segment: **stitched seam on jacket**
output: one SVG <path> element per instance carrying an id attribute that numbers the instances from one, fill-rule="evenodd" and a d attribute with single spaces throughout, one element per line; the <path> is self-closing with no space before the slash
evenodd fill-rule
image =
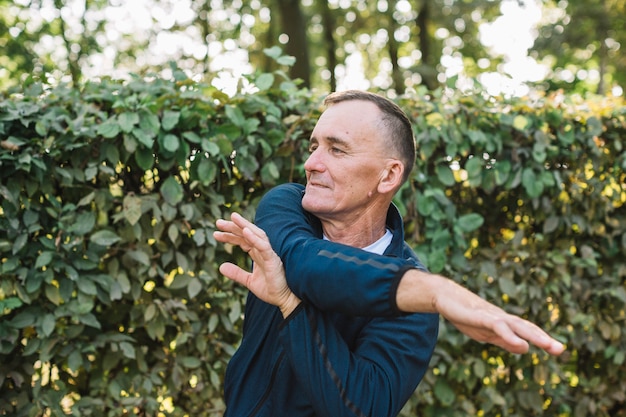
<path id="1" fill-rule="evenodd" d="M 312 329 L 314 333 L 315 341 L 319 351 L 323 358 L 325 367 L 336 386 L 339 391 L 340 397 L 346 407 L 358 417 L 367 417 L 347 396 L 346 391 L 329 358 L 326 346 L 323 343 L 317 327 L 317 321 L 314 315 L 309 313 L 307 309 L 307 315 L 310 321 Z"/>
<path id="2" fill-rule="evenodd" d="M 318 255 L 326 257 L 330 259 L 336 258 L 345 261 L 354 263 L 358 265 L 368 265 L 374 267 L 378 269 L 387 269 L 395 272 L 399 270 L 399 267 L 396 265 L 391 265 L 387 264 L 371 259 L 361 259 L 357 257 L 352 256 L 348 256 L 342 253 L 338 252 L 333 252 L 323 249 L 318 252 Z"/>

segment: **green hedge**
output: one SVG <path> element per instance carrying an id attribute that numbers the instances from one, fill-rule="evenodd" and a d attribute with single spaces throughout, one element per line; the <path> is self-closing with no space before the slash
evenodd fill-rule
<path id="1" fill-rule="evenodd" d="M 225 259 L 248 265 L 244 252 L 217 244 L 212 237 L 215 220 L 236 210 L 251 218 L 259 198 L 270 186 L 287 181 L 302 181 L 308 136 L 318 115 L 320 98 L 291 82 L 278 72 L 250 77 L 258 89 L 231 97 L 176 72 L 174 79 L 91 82 L 78 90 L 63 86 L 47 87 L 31 81 L 0 100 L 0 415 L 23 416 L 141 416 L 218 416 L 223 413 L 222 382 L 224 369 L 240 338 L 245 291 L 219 275 L 217 268 Z M 502 307 L 537 322 L 569 345 L 566 354 L 554 359 L 536 350 L 526 355 L 510 355 L 496 348 L 470 341 L 444 322 L 430 371 L 401 415 L 406 416 L 625 416 L 626 368 L 625 308 L 626 244 L 626 155 L 622 147 L 626 115 L 621 101 L 557 96 L 507 101 L 440 93 L 439 97 L 422 93 L 397 100 L 415 122 L 419 153 L 414 177 L 397 197 L 412 245 L 432 270 L 446 274 Z"/>

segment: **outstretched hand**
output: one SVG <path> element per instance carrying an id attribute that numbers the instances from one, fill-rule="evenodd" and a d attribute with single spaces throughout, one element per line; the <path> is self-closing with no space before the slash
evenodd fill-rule
<path id="1" fill-rule="evenodd" d="M 411 270 L 404 275 L 398 288 L 397 297 L 397 304 L 402 311 L 413 312 L 431 311 L 438 313 L 463 333 L 477 341 L 493 344 L 513 353 L 524 353 L 528 352 L 530 345 L 534 345 L 553 355 L 560 355 L 565 349 L 564 345 L 549 335 L 537 325 L 516 315 L 510 314 L 493 304 L 488 302 L 464 287 L 445 277 L 431 274 L 416 270 Z"/>
<path id="2" fill-rule="evenodd" d="M 233 213 L 230 221 L 221 219 L 217 221 L 216 226 L 220 231 L 213 232 L 215 239 L 223 243 L 227 243 L 238 246 L 243 250 L 248 253 L 254 262 L 252 272 L 247 271 L 232 263 L 224 263 L 219 267 L 220 272 L 228 278 L 246 287 L 260 299 L 268 303 L 279 307 L 284 317 L 288 316 L 297 306 L 301 302 L 291 291 L 288 287 L 282 262 L 271 246 L 268 238 L 264 231 L 238 214 Z"/>
<path id="3" fill-rule="evenodd" d="M 481 299 L 484 303 L 474 307 L 468 312 L 456 311 L 458 306 L 439 306 L 442 315 L 463 333 L 477 341 L 491 343 L 513 353 L 527 353 L 531 344 L 540 348 L 552 355 L 559 355 L 566 349 L 563 344 L 550 336 L 537 325 L 518 316 L 507 313 L 498 307 Z M 475 320 L 468 320 L 469 315 L 473 316 Z"/>

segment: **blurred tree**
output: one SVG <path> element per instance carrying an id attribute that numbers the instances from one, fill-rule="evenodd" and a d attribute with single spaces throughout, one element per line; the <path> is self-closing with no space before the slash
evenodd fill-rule
<path id="1" fill-rule="evenodd" d="M 372 3 L 362 0 L 190 0 L 186 2 L 171 0 L 144 0 L 132 2 L 117 0 L 24 0 L 18 1 L 0 0 L 0 89 L 16 84 L 27 74 L 76 82 L 80 79 L 108 75 L 118 78 L 131 73 L 158 73 L 171 69 L 167 61 L 176 61 L 178 67 L 206 81 L 230 71 L 232 79 L 256 70 L 267 72 L 275 70 L 277 64 L 261 52 L 265 49 L 278 45 L 297 59 L 288 76 L 303 80 L 304 86 L 334 91 L 340 82 L 350 87 L 402 91 L 422 85 L 431 90 L 457 76 L 474 77 L 485 71 L 504 72 L 499 66 L 504 60 L 480 42 L 479 27 L 495 20 L 501 13 L 502 0 L 380 0 Z M 626 83 L 626 58 L 619 54 L 620 45 L 626 41 L 626 0 L 601 0 L 558 2 L 541 0 L 547 7 L 534 49 L 535 57 L 553 70 L 546 88 L 563 88 L 602 92 L 613 85 Z M 359 79 L 345 78 L 356 73 Z"/>
<path id="2" fill-rule="evenodd" d="M 238 59 L 252 68 L 270 71 L 275 62 L 268 61 L 262 50 L 278 44 L 298 60 L 288 74 L 293 78 L 301 78 L 305 86 L 337 89 L 337 77 L 345 77 L 350 65 L 360 67 L 370 88 L 403 90 L 421 84 L 436 88 L 438 74 L 443 73 L 442 56 L 460 55 L 471 63 L 473 54 L 486 54 L 476 35 L 480 23 L 497 15 L 499 1 L 483 2 L 438 0 L 434 2 L 399 0 L 368 2 L 363 0 L 302 2 L 297 0 L 223 1 L 193 0 L 187 5 L 171 0 L 149 0 L 128 4 L 117 1 L 92 0 L 15 2 L 0 0 L 2 36 L 4 72 L 0 75 L 5 81 L 12 78 L 14 85 L 21 74 L 32 73 L 39 75 L 52 74 L 58 79 L 65 74 L 76 83 L 81 76 L 110 75 L 117 77 L 129 72 L 156 72 L 169 67 L 166 61 L 175 60 L 180 68 L 208 77 L 223 69 L 225 60 L 232 68 Z M 182 19 L 180 11 L 185 7 L 189 9 Z M 166 40 L 168 47 L 158 46 Z"/>
<path id="3" fill-rule="evenodd" d="M 300 0 L 277 0 L 280 12 L 280 20 L 284 33 L 287 37 L 285 44 L 285 50 L 287 54 L 296 58 L 296 63 L 290 68 L 290 77 L 293 79 L 300 79 L 303 81 L 302 86 L 307 88 L 311 86 L 311 64 L 309 58 L 309 52 L 305 18 L 301 9 Z"/>
<path id="4" fill-rule="evenodd" d="M 626 0 L 570 0 L 568 1 L 545 1 L 545 21 L 538 29 L 538 35 L 532 50 L 532 55 L 550 68 L 552 72 L 544 83 L 550 90 L 563 88 L 569 91 L 592 91 L 603 94 L 616 85 L 624 87 L 626 83 L 626 57 L 621 51 L 621 45 L 626 44 Z"/>
<path id="5" fill-rule="evenodd" d="M 8 0 L 0 0 L 0 88 L 4 89 L 8 86 L 18 84 L 22 75 L 37 73 L 41 74 L 54 70 L 54 65 L 51 61 L 41 60 L 35 51 L 34 47 L 40 39 L 39 33 L 47 33 L 51 31 L 50 24 L 44 21 L 40 23 L 38 32 L 30 29 L 34 24 L 26 12 L 27 8 Z"/>

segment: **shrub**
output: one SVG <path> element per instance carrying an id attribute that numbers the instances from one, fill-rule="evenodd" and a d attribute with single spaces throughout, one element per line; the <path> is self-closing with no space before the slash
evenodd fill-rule
<path id="1" fill-rule="evenodd" d="M 217 266 L 227 260 L 248 265 L 244 252 L 216 243 L 212 237 L 215 221 L 236 210 L 251 219 L 260 196 L 276 183 L 304 180 L 302 167 L 309 135 L 319 112 L 319 98 L 277 73 L 250 76 L 256 90 L 231 97 L 176 72 L 173 80 L 94 81 L 77 90 L 61 86 L 49 87 L 30 81 L 0 102 L 0 414 L 18 416 L 61 415 L 125 416 L 129 415 L 218 416 L 223 412 L 221 387 L 224 369 L 240 338 L 245 291 L 219 275 Z M 540 352 L 517 356 L 468 340 L 444 322 L 430 371 L 402 415 L 445 416 L 624 415 L 626 369 L 624 353 L 626 223 L 625 154 L 622 145 L 626 117 L 620 100 L 556 96 L 533 99 L 497 100 L 457 94 L 434 96 L 422 93 L 397 99 L 414 121 L 419 152 L 412 180 L 395 198 L 406 220 L 407 237 L 432 271 L 446 274 L 508 310 L 541 324 L 568 344 L 568 352 L 554 359 Z"/>

